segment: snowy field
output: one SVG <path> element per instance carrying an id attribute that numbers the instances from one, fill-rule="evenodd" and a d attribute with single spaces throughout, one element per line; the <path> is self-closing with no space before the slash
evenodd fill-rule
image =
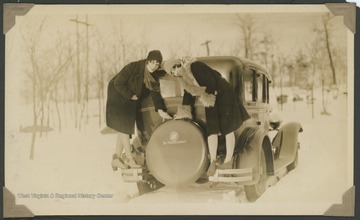
<path id="1" fill-rule="evenodd" d="M 245 193 L 242 187 L 231 185 L 220 185 L 213 187 L 209 184 L 190 186 L 186 188 L 176 189 L 165 187 L 158 191 L 142 196 L 138 196 L 136 184 L 122 182 L 120 172 L 114 172 L 110 165 L 116 139 L 114 135 L 103 135 L 99 132 L 103 127 L 98 125 L 98 118 L 92 117 L 89 123 L 80 132 L 74 128 L 69 118 L 66 126 L 61 133 L 53 131 L 37 138 L 34 161 L 29 159 L 31 139 L 31 133 L 25 133 L 19 132 L 19 127 L 31 125 L 31 108 L 22 108 L 19 115 L 17 103 L 6 103 L 5 156 L 5 186 L 15 195 L 17 204 L 25 204 L 35 215 L 116 215 L 139 214 L 201 214 L 210 215 L 214 214 L 247 215 L 272 214 L 283 215 L 321 215 L 333 204 L 342 203 L 342 196 L 353 184 L 353 143 L 347 139 L 353 135 L 348 130 L 348 97 L 341 92 L 336 100 L 329 95 L 328 110 L 332 115 L 322 115 L 321 93 L 317 90 L 314 108 L 315 112 L 314 119 L 312 119 L 311 106 L 306 103 L 306 93 L 299 93 L 305 100 L 293 103 L 291 95 L 281 111 L 279 106 L 273 106 L 282 116 L 285 121 L 298 121 L 302 124 L 304 132 L 299 135 L 301 146 L 299 153 L 299 163 L 297 168 L 284 176 L 280 181 L 268 188 L 264 194 L 255 203 L 250 203 L 246 200 Z M 76 194 L 77 198 L 66 198 Z"/>

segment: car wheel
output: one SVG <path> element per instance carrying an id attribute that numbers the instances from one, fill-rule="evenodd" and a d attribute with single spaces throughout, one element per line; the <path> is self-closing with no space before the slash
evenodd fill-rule
<path id="1" fill-rule="evenodd" d="M 246 196 L 249 201 L 252 202 L 256 201 L 264 192 L 266 188 L 267 175 L 266 166 L 266 162 L 264 150 L 263 149 L 261 150 L 260 159 L 259 172 L 259 181 L 252 185 L 244 185 Z"/>
<path id="2" fill-rule="evenodd" d="M 205 176 L 201 177 L 197 180 L 195 182 L 198 184 L 204 184 L 208 182 L 209 182 L 209 178 L 207 177 L 203 177 Z"/>
<path id="3" fill-rule="evenodd" d="M 287 170 L 288 172 L 296 168 L 298 164 L 298 150 L 296 150 L 296 153 L 295 158 L 293 162 L 287 166 Z"/>

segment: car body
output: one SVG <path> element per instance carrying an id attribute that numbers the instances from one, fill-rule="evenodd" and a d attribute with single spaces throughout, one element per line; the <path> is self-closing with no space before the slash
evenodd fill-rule
<path id="1" fill-rule="evenodd" d="M 200 184 L 207 181 L 218 182 L 230 182 L 244 185 L 246 194 L 249 201 L 255 201 L 265 191 L 267 178 L 276 174 L 281 169 L 294 169 L 298 161 L 298 133 L 302 131 L 300 123 L 296 122 L 287 123 L 279 128 L 279 123 L 270 120 L 271 107 L 269 101 L 269 85 L 271 81 L 271 77 L 265 69 L 248 59 L 228 56 L 218 56 L 214 57 L 202 57 L 196 58 L 219 72 L 232 86 L 240 102 L 243 103 L 251 118 L 243 123 L 235 132 L 236 144 L 234 155 L 233 169 L 223 170 L 217 169 L 215 175 L 210 177 L 206 177 L 206 171 L 209 165 L 209 159 L 207 141 L 203 128 L 206 122 L 204 106 L 196 99 L 193 120 L 163 120 L 155 110 L 152 100 L 148 98 L 142 101 L 140 109 L 137 116 L 140 121 L 137 125 L 137 137 L 133 142 L 135 159 L 144 167 L 140 169 L 122 170 L 122 176 L 125 181 L 138 183 L 140 194 L 157 189 L 165 185 L 180 187 L 196 183 Z M 182 103 L 183 90 L 175 77 L 169 75 L 160 80 L 161 93 L 164 99 L 168 113 L 172 115 L 176 114 L 178 108 Z M 218 159 L 222 160 L 226 152 L 225 145 L 225 140 L 224 136 L 219 136 Z M 270 138 L 269 131 L 276 131 L 274 138 Z"/>

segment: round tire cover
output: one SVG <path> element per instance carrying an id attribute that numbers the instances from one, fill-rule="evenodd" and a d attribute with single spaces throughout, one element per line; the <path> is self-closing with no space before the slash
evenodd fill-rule
<path id="1" fill-rule="evenodd" d="M 192 122 L 183 120 L 170 120 L 157 127 L 151 136 L 146 148 L 146 159 L 147 165 L 152 175 L 158 180 L 164 184 L 170 186 L 184 186 L 192 183 L 202 176 L 205 171 L 208 162 L 207 153 L 207 147 L 204 136 L 200 128 Z"/>

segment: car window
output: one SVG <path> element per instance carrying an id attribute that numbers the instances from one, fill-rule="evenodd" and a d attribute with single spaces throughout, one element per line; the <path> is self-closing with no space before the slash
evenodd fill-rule
<path id="1" fill-rule="evenodd" d="M 164 98 L 174 97 L 183 96 L 183 92 L 184 93 L 182 88 L 180 88 L 179 81 L 178 83 L 177 78 L 167 75 L 166 76 L 160 79 L 160 88 L 161 96 Z"/>
<path id="2" fill-rule="evenodd" d="M 245 74 L 244 75 L 244 91 L 245 101 L 248 102 L 257 102 L 268 103 L 268 82 L 269 82 L 264 74 L 255 70 L 251 70 Z"/>
<path id="3" fill-rule="evenodd" d="M 243 75 L 244 79 L 244 97 L 246 102 L 250 102 L 254 101 L 253 92 L 254 88 L 253 79 L 253 71 L 250 72 L 252 73 L 246 73 Z"/>
<path id="4" fill-rule="evenodd" d="M 225 60 L 217 60 L 219 61 L 212 60 L 211 62 L 209 61 L 204 60 L 203 62 L 205 63 L 212 68 L 219 72 L 225 80 L 229 82 L 229 74 L 232 70 L 234 67 L 235 66 L 231 63 Z"/>
<path id="5" fill-rule="evenodd" d="M 263 75 L 263 88 L 264 92 L 263 95 L 263 99 L 265 103 L 269 103 L 269 81 L 265 75 Z"/>
<path id="6" fill-rule="evenodd" d="M 257 78 L 257 101 L 262 102 L 264 102 L 263 91 L 263 75 L 258 73 L 256 74 Z"/>

